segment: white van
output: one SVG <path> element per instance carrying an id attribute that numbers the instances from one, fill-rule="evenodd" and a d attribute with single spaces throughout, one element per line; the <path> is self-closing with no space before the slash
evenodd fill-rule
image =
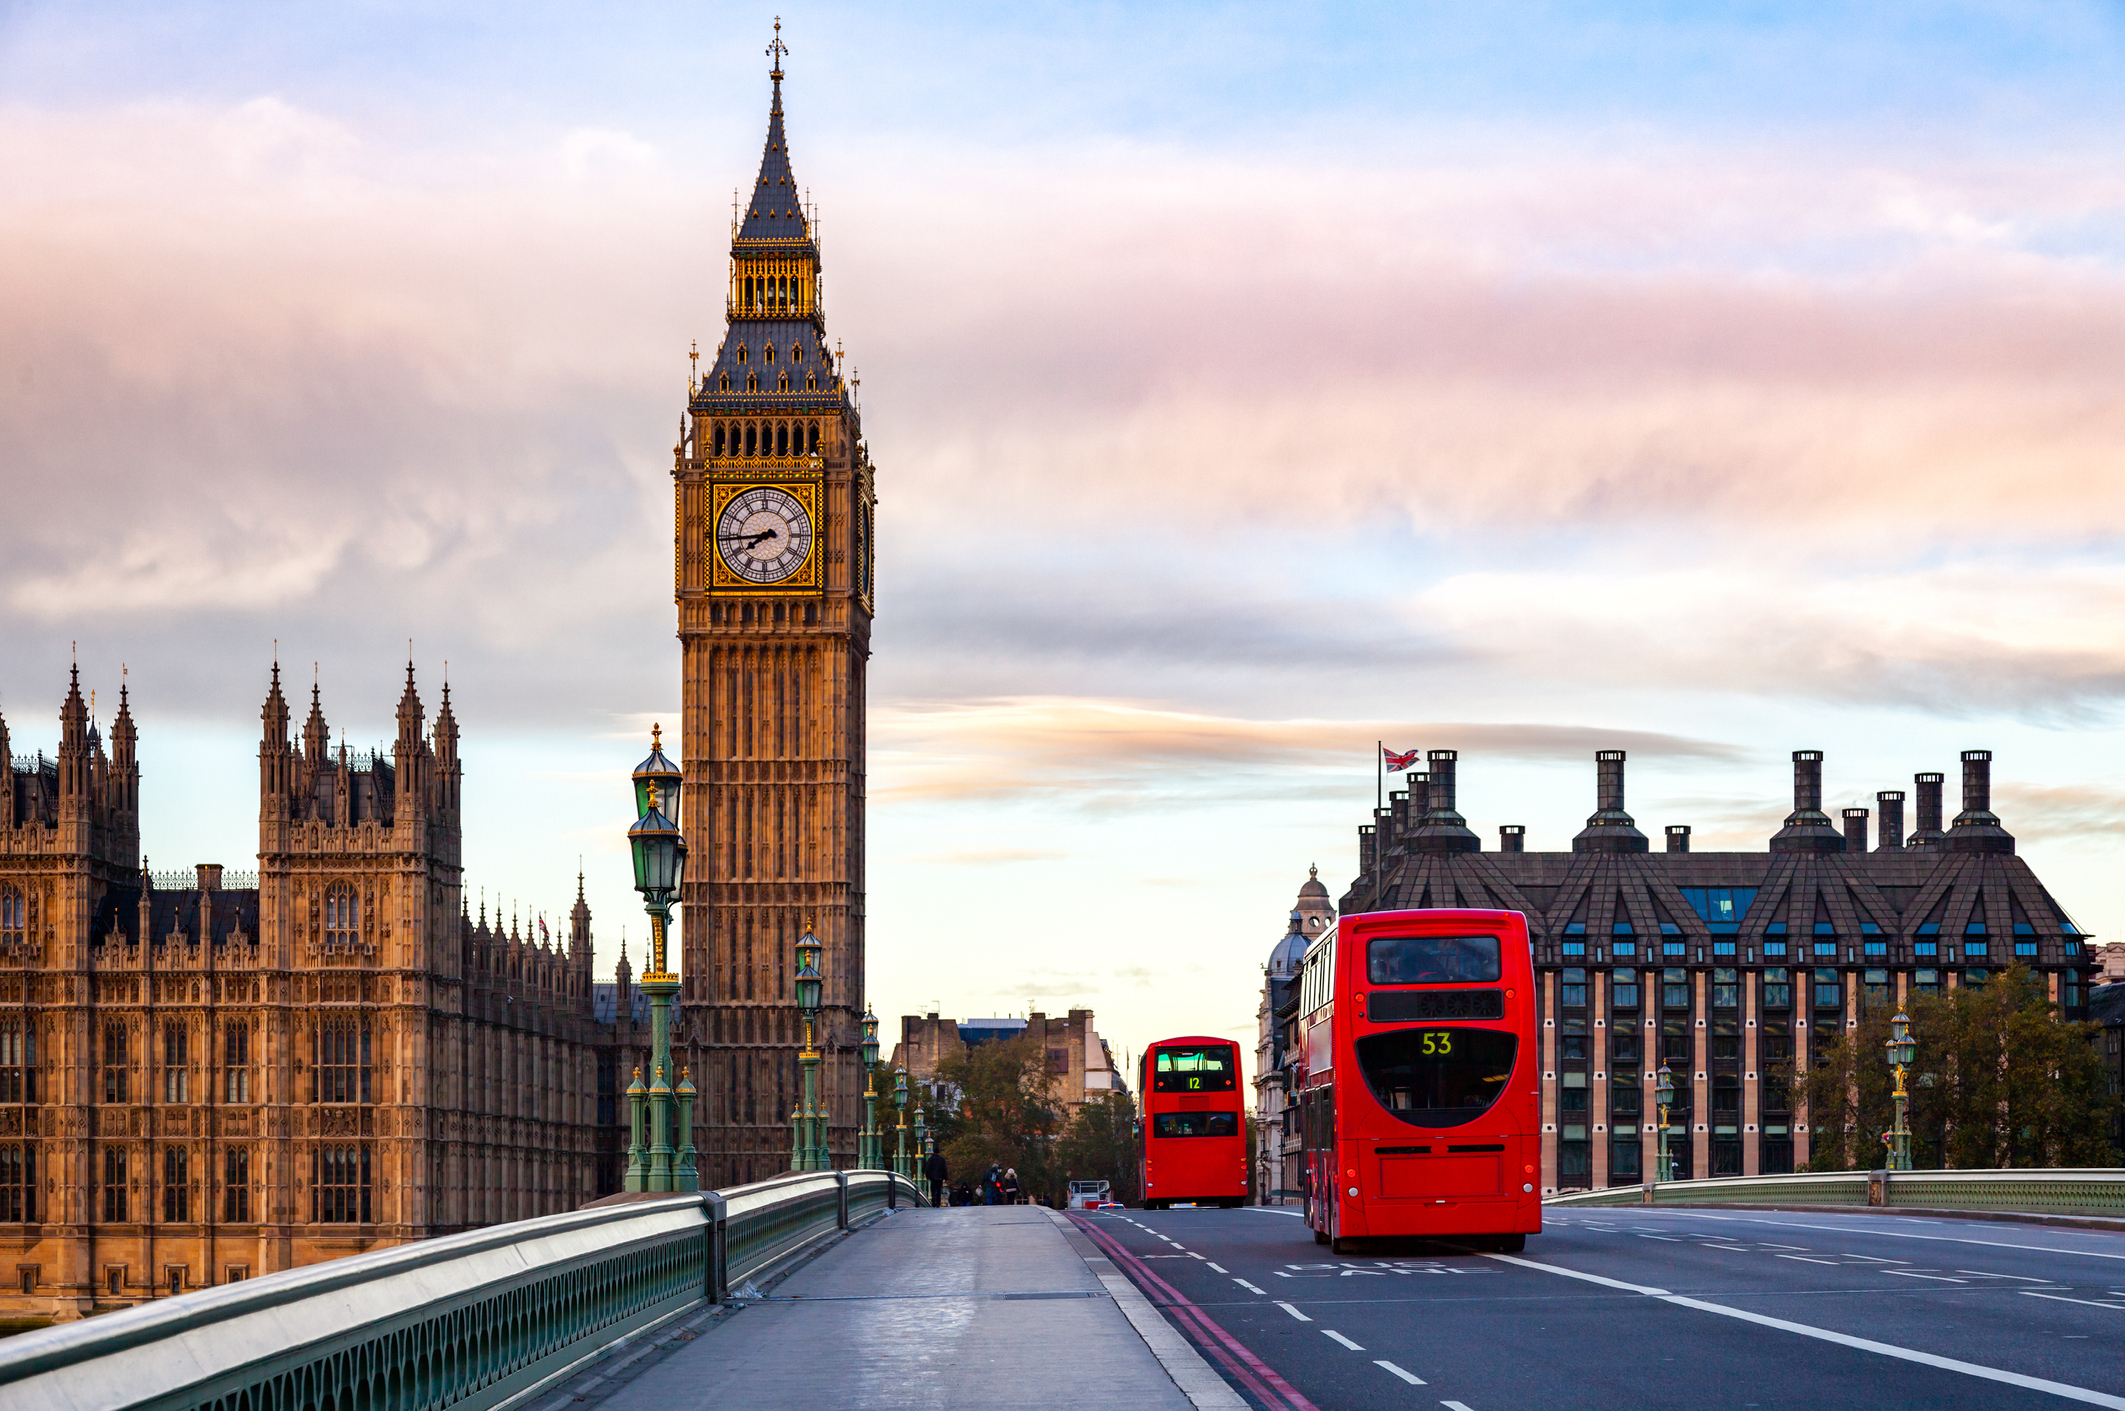
<path id="1" fill-rule="evenodd" d="M 1068 1209 L 1080 1209 L 1095 1208 L 1109 1201 L 1110 1183 L 1105 1180 L 1071 1180 L 1069 1184 Z"/>

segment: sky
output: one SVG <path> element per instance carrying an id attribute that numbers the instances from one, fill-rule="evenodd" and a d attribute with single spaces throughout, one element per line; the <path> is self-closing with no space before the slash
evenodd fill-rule
<path id="1" fill-rule="evenodd" d="M 2114 5 L 792 5 L 782 11 L 790 156 L 822 217 L 827 327 L 857 371 L 882 504 L 870 714 L 869 999 L 880 1016 L 1092 1010 L 1118 1056 L 1179 1032 L 1253 1037 L 1261 967 L 1310 864 L 1340 896 L 1375 789 L 1373 746 L 1460 749 L 1461 808 L 1481 835 L 1522 823 L 1531 849 L 1562 849 L 1593 807 L 1593 750 L 1629 750 L 1629 806 L 1647 832 L 1688 822 L 1699 848 L 1760 848 L 1790 807 L 1790 751 L 1821 748 L 1832 811 L 1937 769 L 1992 748 L 1997 811 L 2084 929 L 2125 940 L 2125 148 L 2125 12 Z M 353 749 L 388 745 L 409 646 L 431 712 L 446 671 L 463 736 L 467 889 L 523 915 L 564 916 L 582 867 L 604 971 L 642 930 L 624 859 L 629 769 L 680 702 L 668 565 L 669 463 L 693 344 L 720 340 L 730 192 L 754 178 L 765 128 L 771 9 L 742 6 L 0 4 L 0 702 L 18 754 L 53 748 L 70 652 L 106 716 L 124 670 L 141 733 L 145 850 L 158 870 L 255 854 L 257 713 L 275 654 L 298 687 L 313 663 L 328 720 Z"/>

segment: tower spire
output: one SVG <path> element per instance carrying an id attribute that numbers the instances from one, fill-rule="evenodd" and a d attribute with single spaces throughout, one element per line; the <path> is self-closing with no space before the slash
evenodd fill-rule
<path id="1" fill-rule="evenodd" d="M 780 39 L 781 22 L 778 14 L 774 21 L 774 38 L 765 52 L 771 60 L 770 76 L 774 86 L 773 93 L 772 114 L 781 115 L 780 83 L 785 76 L 781 66 L 781 60 L 788 52 L 787 46 Z"/>

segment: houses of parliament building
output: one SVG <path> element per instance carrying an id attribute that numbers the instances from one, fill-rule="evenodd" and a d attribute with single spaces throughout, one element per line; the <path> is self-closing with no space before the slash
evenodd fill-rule
<path id="1" fill-rule="evenodd" d="M 261 715 L 257 872 L 239 877 L 207 864 L 188 874 L 151 873 L 141 855 L 139 741 L 124 688 L 106 737 L 84 703 L 76 671 L 61 708 L 57 752 L 14 753 L 6 720 L 0 726 L 0 1018 L 0 1315 L 63 1318 L 476 1225 L 568 1210 L 618 1186 L 624 1136 L 616 1096 L 647 1043 L 648 1023 L 623 957 L 613 983 L 593 983 L 590 914 L 579 887 L 564 942 L 468 914 L 460 862 L 458 727 L 446 687 L 431 725 L 409 666 L 390 755 L 335 750 L 316 688 L 298 738 L 275 666 Z"/>

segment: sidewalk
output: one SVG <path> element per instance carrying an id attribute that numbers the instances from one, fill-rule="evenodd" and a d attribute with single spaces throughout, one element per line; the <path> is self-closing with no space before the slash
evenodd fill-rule
<path id="1" fill-rule="evenodd" d="M 1060 1218 L 1037 1206 L 902 1210 L 844 1238 L 754 1302 L 684 1338 L 632 1371 L 600 1380 L 595 1372 L 557 1390 L 559 1403 L 601 1411 L 680 1411 L 684 1408 L 1029 1408 L 1174 1411 L 1243 1404 L 1127 1283 L 1113 1293 L 1074 1246 L 1084 1241 Z M 1165 1346 L 1155 1355 L 1118 1296 Z M 1196 1393 L 1184 1394 L 1176 1374 Z"/>

